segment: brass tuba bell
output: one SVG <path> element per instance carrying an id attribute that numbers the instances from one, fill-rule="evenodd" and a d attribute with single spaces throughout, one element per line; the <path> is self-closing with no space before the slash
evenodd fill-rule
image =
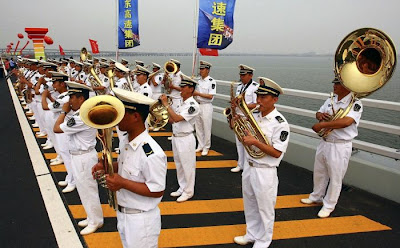
<path id="1" fill-rule="evenodd" d="M 178 67 L 177 66 L 174 62 L 170 61 L 167 61 L 164 65 L 164 70 L 166 75 L 165 77 L 164 86 L 166 95 L 171 93 L 171 89 L 170 86 L 172 83 L 172 81 L 168 74 L 173 74 L 177 72 L 178 71 Z"/>
<path id="2" fill-rule="evenodd" d="M 361 28 L 352 32 L 345 37 L 339 45 L 335 54 L 335 66 L 334 71 L 341 84 L 350 91 L 352 92 L 352 100 L 346 109 L 339 109 L 333 114 L 330 120 L 336 120 L 345 117 L 350 111 L 357 97 L 359 99 L 369 95 L 383 86 L 389 81 L 394 71 L 396 64 L 396 52 L 395 47 L 391 39 L 382 31 L 372 28 Z M 321 137 L 326 137 L 333 129 L 323 129 L 317 134 Z"/>
<path id="3" fill-rule="evenodd" d="M 104 171 L 95 174 L 95 177 L 99 184 L 105 188 L 106 188 L 108 199 L 108 204 L 116 210 L 118 206 L 115 192 L 107 189 L 105 178 L 105 174 L 113 175 L 114 173 L 112 155 L 112 142 L 113 132 L 112 128 L 120 122 L 124 116 L 125 110 L 123 103 L 115 97 L 108 95 L 101 95 L 90 98 L 83 103 L 80 108 L 80 116 L 83 122 L 87 125 L 94 128 L 99 129 L 97 137 L 101 142 L 103 147 L 102 154 L 102 158 L 104 169 Z"/>

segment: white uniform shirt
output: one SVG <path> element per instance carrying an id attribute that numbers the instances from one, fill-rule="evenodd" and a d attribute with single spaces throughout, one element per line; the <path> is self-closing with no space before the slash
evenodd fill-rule
<path id="1" fill-rule="evenodd" d="M 253 81 L 252 81 L 248 87 L 246 89 L 247 83 L 245 86 L 242 82 L 240 85 L 238 85 L 236 92 L 236 97 L 242 93 L 245 92 L 244 96 L 246 104 L 252 104 L 256 103 L 257 99 L 257 96 L 255 92 L 258 89 L 259 85 L 257 82 Z M 243 116 L 243 113 L 238 109 L 240 108 L 236 108 L 236 113 Z"/>
<path id="2" fill-rule="evenodd" d="M 58 115 L 62 112 L 62 108 L 65 103 L 69 102 L 69 95 L 67 95 L 68 91 L 58 95 L 53 103 L 48 104 L 49 110 L 54 113 L 54 117 L 58 117 Z"/>
<path id="3" fill-rule="evenodd" d="M 60 126 L 60 128 L 64 133 L 68 135 L 68 139 L 69 151 L 86 151 L 94 149 L 96 144 L 96 138 L 97 130 L 86 125 L 81 119 L 79 115 L 79 110 L 73 114 L 70 118 L 66 117 L 64 121 Z"/>
<path id="4" fill-rule="evenodd" d="M 258 89 L 259 85 L 257 82 L 253 81 L 252 81 L 248 87 L 246 89 L 247 83 L 245 86 L 242 82 L 240 85 L 238 85 L 236 92 L 236 96 L 237 96 L 245 91 L 244 97 L 245 95 L 245 101 L 247 104 L 256 103 L 257 99 L 257 96 L 255 92 Z"/>
<path id="5" fill-rule="evenodd" d="M 350 111 L 346 116 L 354 119 L 354 122 L 349 126 L 345 128 L 335 129 L 327 136 L 328 139 L 339 140 L 343 140 L 350 141 L 358 135 L 358 131 L 357 129 L 363 110 L 362 102 L 358 99 L 356 99 Z M 338 100 L 338 96 L 334 94 L 333 103 L 333 107 L 336 113 L 340 108 L 346 109 L 350 102 L 352 97 L 352 93 L 350 93 L 339 101 Z M 331 100 L 329 97 L 317 112 L 333 114 Z"/>
<path id="6" fill-rule="evenodd" d="M 215 95 L 216 93 L 216 81 L 212 78 L 209 76 L 207 76 L 207 77 L 203 79 L 199 79 L 197 85 L 196 90 L 201 93 Z M 212 103 L 214 97 L 211 99 L 205 98 L 200 96 L 196 96 L 196 98 L 197 102 L 202 103 Z"/>
<path id="7" fill-rule="evenodd" d="M 105 87 L 105 92 L 106 90 L 105 94 L 110 94 L 111 89 L 110 86 L 110 81 L 108 77 L 103 74 L 99 74 L 99 78 L 102 82 L 102 86 Z"/>
<path id="8" fill-rule="evenodd" d="M 170 73 L 169 76 L 171 79 L 172 84 L 179 87 L 179 86 L 181 82 L 181 75 L 184 74 L 180 71 L 175 74 Z M 181 98 L 180 91 L 173 89 L 172 88 L 170 95 L 171 98 L 175 98 L 176 99 Z"/>
<path id="9" fill-rule="evenodd" d="M 157 74 L 153 77 L 153 78 L 157 85 L 158 86 L 154 86 L 153 82 L 150 82 L 149 84 L 151 88 L 153 93 L 155 94 L 158 93 L 162 93 L 162 84 L 161 84 L 163 77 L 164 74 L 163 73 L 159 73 Z"/>
<path id="10" fill-rule="evenodd" d="M 75 68 L 72 68 L 70 74 L 70 79 L 76 79 L 79 73 Z"/>
<path id="11" fill-rule="evenodd" d="M 128 135 L 123 136 L 120 149 L 120 154 L 118 160 L 118 174 L 122 177 L 140 183 L 145 183 L 151 192 L 159 192 L 165 190 L 167 166 L 167 158 L 163 150 L 153 138 L 152 138 L 146 130 L 130 142 L 128 141 Z M 156 198 L 143 196 L 121 188 L 117 193 L 118 204 L 124 207 L 147 211 L 151 210 L 157 207 L 163 197 Z"/>
<path id="12" fill-rule="evenodd" d="M 126 78 L 123 77 L 123 78 L 118 79 L 115 83 L 114 87 L 130 91 L 130 89 L 128 81 L 127 82 Z"/>
<path id="13" fill-rule="evenodd" d="M 148 83 L 147 82 L 139 86 L 138 90 L 136 92 L 144 95 L 151 98 L 153 94 L 152 90 Z"/>
<path id="14" fill-rule="evenodd" d="M 184 120 L 177 122 L 173 123 L 172 125 L 174 134 L 190 133 L 194 131 L 194 125 L 196 118 L 199 113 L 199 106 L 197 102 L 195 101 L 193 97 L 190 97 L 184 101 L 183 102 L 177 109 L 176 114 L 181 115 L 184 119 Z"/>
<path id="15" fill-rule="evenodd" d="M 248 160 L 251 162 L 256 163 L 260 165 L 264 165 L 266 167 L 278 167 L 280 163 L 287 148 L 289 142 L 290 130 L 289 125 L 284 116 L 275 108 L 272 112 L 263 117 L 262 118 L 261 112 L 252 114 L 256 121 L 270 145 L 271 145 L 277 150 L 282 152 L 281 157 L 277 158 L 267 155 L 261 158 L 257 159 L 253 158 L 248 155 Z"/>

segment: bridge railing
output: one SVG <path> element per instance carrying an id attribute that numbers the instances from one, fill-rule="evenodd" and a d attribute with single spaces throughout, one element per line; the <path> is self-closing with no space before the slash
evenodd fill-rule
<path id="1" fill-rule="evenodd" d="M 365 151 L 396 159 L 400 159 L 400 150 L 376 144 L 355 139 L 353 142 L 353 147 Z M 393 125 L 376 122 L 373 121 L 361 120 L 359 126 L 366 129 L 378 131 L 396 135 L 400 135 L 400 126 Z M 294 96 L 312 99 L 326 100 L 330 94 L 324 93 L 307 91 L 284 88 L 285 95 Z M 380 100 L 370 99 L 364 99 L 362 101 L 363 105 L 366 106 L 395 111 L 400 111 L 400 103 Z M 315 118 L 315 111 L 283 105 L 277 104 L 275 105 L 279 111 L 307 117 Z M 293 124 L 290 124 L 291 132 L 316 138 L 320 138 L 312 129 Z M 215 98 L 217 99 L 229 101 L 231 97 L 228 95 L 220 94 L 216 94 Z M 218 85 L 229 86 L 232 82 L 220 80 L 216 80 Z M 221 114 L 225 108 L 214 106 L 214 111 Z"/>

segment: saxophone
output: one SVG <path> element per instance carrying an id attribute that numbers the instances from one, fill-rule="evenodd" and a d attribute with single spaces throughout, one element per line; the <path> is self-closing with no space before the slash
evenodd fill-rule
<path id="1" fill-rule="evenodd" d="M 250 135 L 254 137 L 258 140 L 265 144 L 270 145 L 264 134 L 258 125 L 252 114 L 252 112 L 258 109 L 258 107 L 254 108 L 251 112 L 248 108 L 244 98 L 244 92 L 235 98 L 233 96 L 233 89 L 234 81 L 231 84 L 231 102 L 235 103 L 244 116 L 237 115 L 234 108 L 226 108 L 224 111 L 224 115 L 227 116 L 228 122 L 235 133 L 238 139 L 243 145 L 246 150 L 251 157 L 256 158 L 263 158 L 266 154 L 257 147 L 253 145 L 247 146 L 243 141 L 243 137 L 247 136 L 245 131 L 249 131 Z"/>

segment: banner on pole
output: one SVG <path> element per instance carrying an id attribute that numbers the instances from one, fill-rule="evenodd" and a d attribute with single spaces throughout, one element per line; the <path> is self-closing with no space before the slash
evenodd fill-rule
<path id="1" fill-rule="evenodd" d="M 233 19 L 235 3 L 235 0 L 200 0 L 199 17 L 198 25 L 198 29 L 197 48 L 206 48 L 222 50 L 232 43 L 233 39 L 234 20 Z"/>
<path id="2" fill-rule="evenodd" d="M 99 52 L 99 48 L 97 42 L 97 41 L 90 39 L 89 40 L 91 46 L 92 52 L 92 54 L 98 54 Z"/>
<path id="3" fill-rule="evenodd" d="M 135 47 L 140 45 L 139 34 L 138 10 L 138 0 L 119 0 L 119 4 L 118 27 L 118 49 L 127 49 Z"/>
<path id="4" fill-rule="evenodd" d="M 65 55 L 65 53 L 62 47 L 61 46 L 60 44 L 59 47 L 60 55 Z"/>

